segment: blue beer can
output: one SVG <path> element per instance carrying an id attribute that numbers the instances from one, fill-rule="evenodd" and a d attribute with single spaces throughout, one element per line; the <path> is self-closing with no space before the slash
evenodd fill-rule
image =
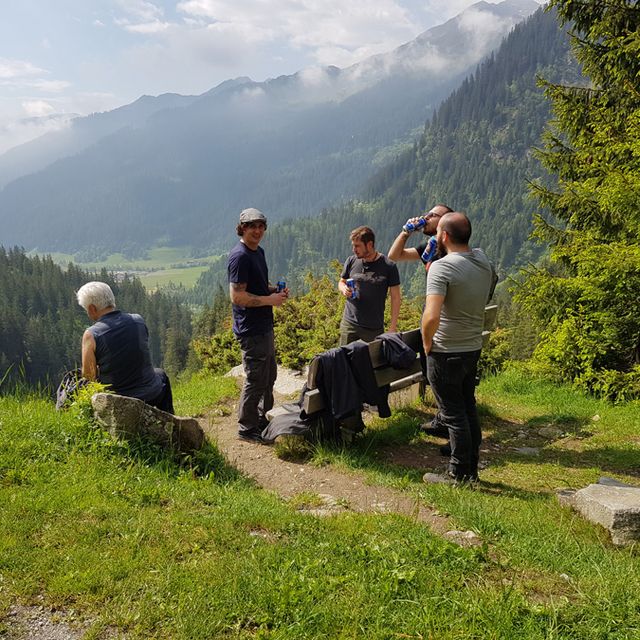
<path id="1" fill-rule="evenodd" d="M 358 298 L 358 293 L 356 285 L 355 280 L 351 278 L 350 278 L 346 280 L 347 287 L 351 290 L 350 299 L 354 299 Z"/>
<path id="2" fill-rule="evenodd" d="M 437 241 L 435 237 L 431 237 L 428 242 L 426 247 L 421 257 L 423 263 L 427 263 L 433 261 L 436 254 L 437 246 Z"/>
<path id="3" fill-rule="evenodd" d="M 426 225 L 427 221 L 425 217 L 420 217 L 415 223 L 407 222 L 403 227 L 404 232 L 411 232 L 421 228 Z"/>

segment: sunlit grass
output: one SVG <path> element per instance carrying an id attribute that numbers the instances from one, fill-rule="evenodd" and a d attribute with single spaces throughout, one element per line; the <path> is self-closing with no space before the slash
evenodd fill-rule
<path id="1" fill-rule="evenodd" d="M 217 406 L 219 411 L 225 412 L 229 410 L 222 400 L 235 396 L 239 390 L 234 377 L 216 376 L 203 371 L 192 375 L 184 375 L 173 384 L 174 407 L 177 415 L 190 416 L 202 415 L 213 406 Z"/>
<path id="2" fill-rule="evenodd" d="M 201 266 L 169 269 L 163 269 L 146 273 L 141 273 L 137 275 L 147 290 L 152 291 L 171 285 L 180 285 L 186 288 L 192 288 L 196 283 L 200 275 L 210 267 L 206 265 Z"/>
<path id="3" fill-rule="evenodd" d="M 388 464 L 379 454 L 385 446 L 430 447 L 436 443 L 416 433 L 417 424 L 426 414 L 420 406 L 397 412 L 387 421 L 376 420 L 359 443 L 350 448 L 317 447 L 310 462 L 364 472 L 372 483 L 390 484 L 415 495 L 451 519 L 451 527 L 478 532 L 484 546 L 465 550 L 431 533 L 428 528 L 398 516 L 348 513 L 322 519 L 296 512 L 297 508 L 317 505 L 321 491 L 299 494 L 289 505 L 241 478 L 210 445 L 200 456 L 180 463 L 157 452 L 119 443 L 89 425 L 81 412 L 56 413 L 49 401 L 26 396 L 0 399 L 0 619 L 10 604 L 40 602 L 63 610 L 71 609 L 92 620 L 97 634 L 111 624 L 132 638 L 519 638 L 636 638 L 640 633 L 640 562 L 636 549 L 613 549 L 605 532 L 558 504 L 554 494 L 564 475 L 609 473 L 596 459 L 547 458 L 547 451 L 562 451 L 563 444 L 580 440 L 589 456 L 603 447 L 598 440 L 608 433 L 617 443 L 606 459 L 614 467 L 619 452 L 623 462 L 619 476 L 635 483 L 637 476 L 624 457 L 635 446 L 622 437 L 639 426 L 632 406 L 607 406 L 564 389 L 555 390 L 506 375 L 484 381 L 479 390 L 488 441 L 504 447 L 484 456 L 490 461 L 478 490 L 422 485 L 421 469 Z M 237 392 L 234 380 L 201 375 L 174 383 L 178 413 L 195 414 L 217 404 L 220 411 Z M 511 451 L 512 437 L 527 425 L 534 431 L 544 424 L 559 424 L 568 433 L 542 445 L 540 459 L 523 459 Z M 266 447 L 259 455 L 273 455 Z"/>

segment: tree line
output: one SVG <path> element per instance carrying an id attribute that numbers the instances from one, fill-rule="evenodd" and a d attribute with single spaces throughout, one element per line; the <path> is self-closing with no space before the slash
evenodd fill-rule
<path id="1" fill-rule="evenodd" d="M 0 391 L 20 384 L 49 387 L 55 386 L 64 372 L 79 366 L 81 357 L 80 344 L 83 331 L 91 322 L 76 301 L 75 292 L 85 283 L 91 280 L 100 280 L 109 284 L 114 292 L 118 308 L 125 311 L 139 313 L 144 317 L 150 332 L 150 348 L 154 366 L 163 366 L 172 373 L 182 370 L 187 362 L 192 330 L 191 311 L 174 298 L 161 293 L 148 294 L 138 279 L 126 276 L 121 280 L 105 270 L 94 274 L 71 264 L 64 270 L 49 257 L 30 256 L 21 248 L 6 249 L 0 246 L 0 386 Z"/>

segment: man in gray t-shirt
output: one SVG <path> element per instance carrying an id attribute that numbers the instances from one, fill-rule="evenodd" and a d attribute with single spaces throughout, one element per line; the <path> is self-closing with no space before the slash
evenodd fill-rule
<path id="1" fill-rule="evenodd" d="M 484 311 L 493 280 L 493 272 L 489 260 L 481 250 L 469 248 L 471 225 L 466 215 L 458 212 L 444 214 L 439 222 L 437 232 L 438 252 L 445 257 L 432 264 L 428 273 L 426 303 L 422 321 L 422 337 L 427 360 L 427 376 L 438 406 L 439 420 L 448 427 L 451 444 L 451 454 L 447 476 L 425 473 L 425 482 L 476 481 L 481 432 L 476 409 L 475 388 L 477 364 L 482 346 Z"/>
<path id="2" fill-rule="evenodd" d="M 395 332 L 401 303 L 400 280 L 398 270 L 395 264 L 375 249 L 375 236 L 371 228 L 362 226 L 352 230 L 350 237 L 354 253 L 345 261 L 338 286 L 339 290 L 347 299 L 340 327 L 340 345 L 344 345 L 358 339 L 370 342 L 378 335 L 384 332 L 384 312 L 388 293 L 391 299 L 391 315 L 389 331 Z M 348 280 L 353 280 L 353 287 L 348 286 Z"/>

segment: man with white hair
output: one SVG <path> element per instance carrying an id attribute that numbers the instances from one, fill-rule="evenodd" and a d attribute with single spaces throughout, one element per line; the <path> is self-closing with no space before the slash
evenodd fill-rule
<path id="1" fill-rule="evenodd" d="M 110 390 L 120 395 L 141 399 L 148 404 L 170 413 L 174 412 L 170 382 L 165 372 L 152 366 L 148 340 L 149 335 L 147 327 L 141 315 L 125 313 L 117 309 L 114 295 L 110 287 L 106 283 L 94 281 L 85 284 L 77 292 L 77 300 L 94 324 L 84 332 L 82 340 L 82 374 L 84 378 L 98 381 L 109 386 Z"/>

